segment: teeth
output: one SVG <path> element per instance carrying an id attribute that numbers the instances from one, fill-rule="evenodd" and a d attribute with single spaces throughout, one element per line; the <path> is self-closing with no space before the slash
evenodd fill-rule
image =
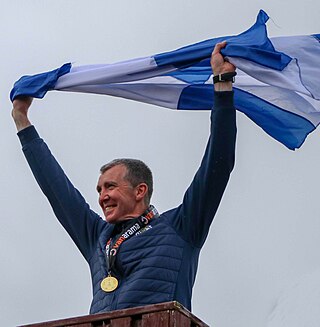
<path id="1" fill-rule="evenodd" d="M 114 205 L 110 206 L 108 206 L 105 208 L 105 212 L 107 212 L 114 208 L 116 206 Z"/>

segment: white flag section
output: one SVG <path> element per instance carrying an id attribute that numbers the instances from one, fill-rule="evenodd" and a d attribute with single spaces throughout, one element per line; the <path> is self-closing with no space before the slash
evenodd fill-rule
<path id="1" fill-rule="evenodd" d="M 266 30 L 267 14 L 261 10 L 258 15 L 256 23 L 248 30 L 236 36 L 225 36 L 204 41 L 184 47 L 174 51 L 112 64 L 77 66 L 66 64 L 53 71 L 32 76 L 25 76 L 16 82 L 10 96 L 12 101 L 16 97 L 26 95 L 41 98 L 50 90 L 92 93 L 110 95 L 138 101 L 178 110 L 210 110 L 213 105 L 212 71 L 210 65 L 211 53 L 216 43 L 226 40 L 228 45 L 222 51 L 237 67 L 238 73 L 234 87 L 236 108 L 245 114 L 271 136 L 291 149 L 299 148 L 308 134 L 316 128 L 320 121 L 320 89 L 318 85 L 320 73 L 320 35 L 281 37 L 268 39 Z"/>

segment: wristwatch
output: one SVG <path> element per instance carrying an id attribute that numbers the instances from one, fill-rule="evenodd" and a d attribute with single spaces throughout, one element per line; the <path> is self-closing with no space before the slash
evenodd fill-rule
<path id="1" fill-rule="evenodd" d="M 215 84 L 221 82 L 227 82 L 231 81 L 233 84 L 235 81 L 235 76 L 238 74 L 235 72 L 229 72 L 227 73 L 219 74 L 213 77 L 213 83 Z"/>

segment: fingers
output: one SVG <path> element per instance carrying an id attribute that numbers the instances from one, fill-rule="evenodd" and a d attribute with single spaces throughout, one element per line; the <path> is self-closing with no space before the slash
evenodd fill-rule
<path id="1" fill-rule="evenodd" d="M 218 53 L 220 53 L 221 49 L 225 47 L 227 43 L 228 42 L 224 41 L 216 44 L 212 53 L 212 55 L 214 55 Z"/>

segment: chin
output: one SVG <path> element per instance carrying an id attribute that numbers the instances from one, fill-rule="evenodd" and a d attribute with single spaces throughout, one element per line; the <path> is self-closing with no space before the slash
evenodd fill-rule
<path id="1" fill-rule="evenodd" d="M 113 217 L 105 217 L 105 221 L 112 224 L 116 222 L 117 221 L 111 218 Z"/>
<path id="2" fill-rule="evenodd" d="M 109 216 L 107 217 L 105 216 L 106 223 L 107 222 L 111 224 L 114 224 L 118 222 L 119 222 L 119 218 L 117 217 Z"/>

